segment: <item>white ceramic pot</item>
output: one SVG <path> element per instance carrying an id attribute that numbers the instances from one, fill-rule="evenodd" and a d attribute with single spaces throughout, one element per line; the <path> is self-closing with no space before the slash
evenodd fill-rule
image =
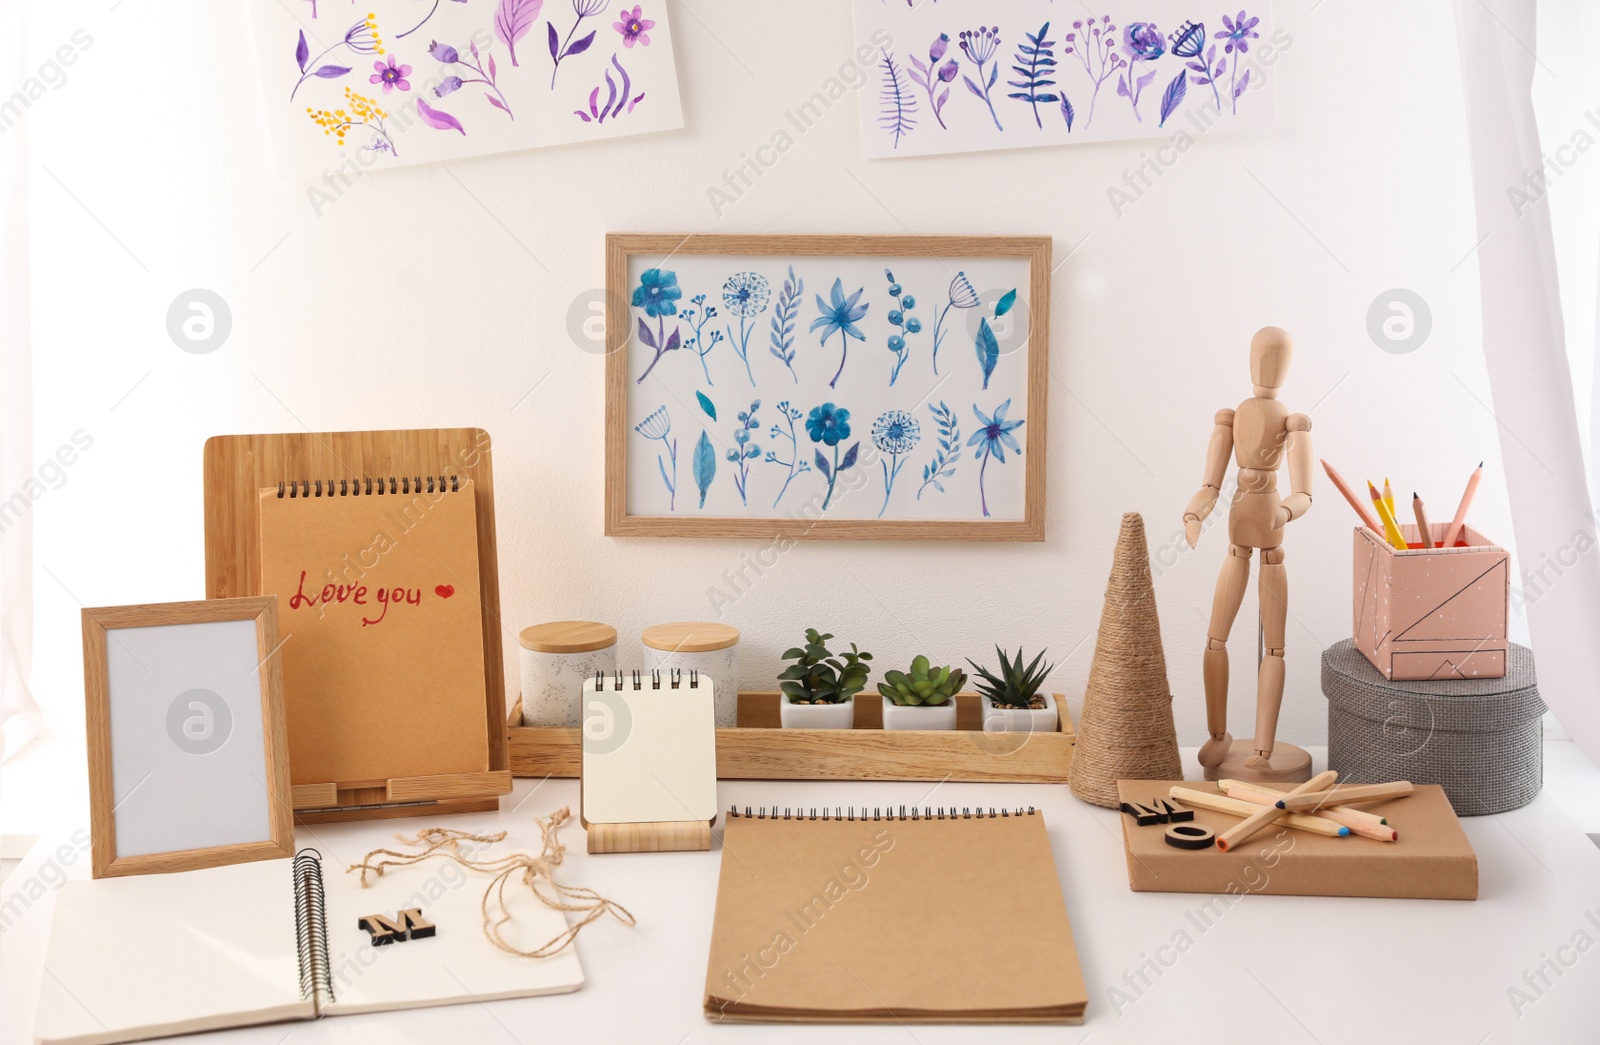
<path id="1" fill-rule="evenodd" d="M 986 695 L 980 695 L 983 713 L 983 729 L 987 732 L 1055 732 L 1058 727 L 1057 708 L 1051 694 L 1042 694 L 1046 707 L 1039 709 L 1016 709 L 994 705 Z"/>
<path id="2" fill-rule="evenodd" d="M 854 725 L 854 697 L 847 701 L 835 704 L 796 704 L 781 696 L 780 719 L 782 728 L 821 729 L 851 729 Z"/>
<path id="3" fill-rule="evenodd" d="M 953 697 L 940 706 L 906 706 L 895 704 L 889 697 L 883 696 L 883 728 L 887 730 L 952 730 L 956 728 L 957 704 Z"/>
<path id="4" fill-rule="evenodd" d="M 715 727 L 732 729 L 737 723 L 738 695 L 738 672 L 737 661 L 739 634 L 738 629 L 720 623 L 688 622 L 653 626 L 645 629 L 641 637 L 645 671 L 669 672 L 680 669 L 687 678 L 691 671 L 711 680 L 713 688 Z"/>
<path id="5" fill-rule="evenodd" d="M 580 707 L 583 682 L 598 672 L 610 673 L 616 670 L 616 631 L 611 626 L 593 622 L 563 621 L 531 626 L 520 633 L 522 724 L 534 727 L 577 727 L 580 723 Z"/>

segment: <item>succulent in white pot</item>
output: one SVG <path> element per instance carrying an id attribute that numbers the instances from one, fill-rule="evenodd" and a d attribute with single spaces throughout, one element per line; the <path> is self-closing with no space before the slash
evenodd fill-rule
<path id="1" fill-rule="evenodd" d="M 967 679 L 964 671 L 946 666 L 932 667 L 927 656 L 919 655 L 914 659 L 908 672 L 889 670 L 877 687 L 883 698 L 883 728 L 890 730 L 951 730 L 955 729 L 957 707 L 955 696 Z"/>
<path id="2" fill-rule="evenodd" d="M 783 699 L 780 708 L 780 721 L 783 728 L 851 729 L 854 724 L 854 696 L 866 686 L 872 654 L 860 650 L 852 643 L 848 652 L 835 656 L 825 644 L 835 636 L 807 628 L 805 646 L 792 648 L 783 654 L 783 660 L 794 661 L 778 677 Z"/>
<path id="3" fill-rule="evenodd" d="M 1046 651 L 1042 651 L 1024 668 L 1024 652 L 1019 648 L 1014 660 L 997 646 L 996 652 L 1000 659 L 1000 669 L 995 673 L 969 661 L 981 681 L 976 683 L 983 706 L 983 729 L 988 732 L 1050 732 L 1057 730 L 1058 712 L 1052 697 L 1038 691 L 1054 666 L 1049 664 L 1039 667 Z"/>

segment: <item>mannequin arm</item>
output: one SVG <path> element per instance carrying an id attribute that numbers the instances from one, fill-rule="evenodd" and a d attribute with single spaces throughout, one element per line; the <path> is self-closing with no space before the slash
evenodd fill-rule
<path id="1" fill-rule="evenodd" d="M 1299 518 L 1305 514 L 1312 502 L 1313 449 L 1310 436 L 1311 422 L 1308 416 L 1303 414 L 1292 414 L 1287 420 L 1288 442 L 1287 453 L 1291 493 L 1280 504 L 1280 512 L 1287 512 L 1285 523 Z"/>
<path id="2" fill-rule="evenodd" d="M 1187 542 L 1192 549 L 1197 543 L 1200 532 L 1200 524 L 1211 512 L 1215 506 L 1233 447 L 1233 425 L 1235 410 L 1223 409 L 1216 414 L 1214 427 L 1206 452 L 1202 486 L 1189 503 L 1183 517 Z"/>

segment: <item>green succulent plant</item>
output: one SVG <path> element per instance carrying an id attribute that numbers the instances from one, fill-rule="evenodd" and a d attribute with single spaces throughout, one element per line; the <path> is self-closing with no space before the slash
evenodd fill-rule
<path id="1" fill-rule="evenodd" d="M 1029 708 L 1043 682 L 1054 666 L 1047 663 L 1041 670 L 1039 666 L 1046 651 L 1042 650 L 1024 669 L 1024 653 L 1020 648 L 1014 660 L 1010 659 L 1005 651 L 996 646 L 996 652 L 1001 662 L 998 675 L 968 660 L 982 681 L 976 684 L 978 690 L 996 705 L 1022 709 Z"/>
<path id="2" fill-rule="evenodd" d="M 946 705 L 967 681 L 967 674 L 962 670 L 944 666 L 932 668 L 927 657 L 920 655 L 914 658 L 909 673 L 892 670 L 885 672 L 884 681 L 878 684 L 878 691 L 896 705 L 933 707 Z"/>
<path id="3" fill-rule="evenodd" d="M 847 701 L 866 686 L 870 672 L 866 662 L 871 662 L 872 654 L 860 650 L 852 643 L 848 652 L 836 656 L 824 645 L 835 636 L 807 628 L 805 646 L 792 648 L 784 653 L 782 659 L 795 661 L 778 676 L 780 689 L 791 703 L 835 704 Z"/>

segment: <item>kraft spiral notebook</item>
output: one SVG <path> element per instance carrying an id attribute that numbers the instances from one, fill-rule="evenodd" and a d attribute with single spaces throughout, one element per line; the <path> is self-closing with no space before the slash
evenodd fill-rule
<path id="1" fill-rule="evenodd" d="M 233 865 L 180 873 L 68 882 L 58 893 L 36 1018 L 35 1041 L 43 1045 L 94 1045 L 292 1020 L 572 992 L 585 980 L 573 946 L 540 960 L 506 953 L 485 938 L 480 907 L 487 879 L 469 879 L 457 865 L 433 862 L 391 870 L 364 889 L 357 878 L 305 851 L 295 858 Z M 564 914 L 541 903 L 529 890 L 506 890 L 514 945 L 536 946 L 566 931 Z M 419 908 L 435 935 L 377 946 L 358 922 L 372 913 L 394 918 L 406 908 Z"/>
<path id="2" fill-rule="evenodd" d="M 735 811 L 728 814 L 704 1001 L 705 1016 L 712 1021 L 875 1023 L 1081 1023 L 1087 995 L 1042 814 L 1033 810 L 913 811 L 884 816 L 811 810 Z"/>
<path id="3" fill-rule="evenodd" d="M 381 785 L 385 780 L 487 772 L 489 763 L 483 623 L 480 601 L 477 522 L 472 481 L 431 476 L 337 481 L 293 481 L 259 490 L 261 589 L 278 596 L 292 784 Z"/>

